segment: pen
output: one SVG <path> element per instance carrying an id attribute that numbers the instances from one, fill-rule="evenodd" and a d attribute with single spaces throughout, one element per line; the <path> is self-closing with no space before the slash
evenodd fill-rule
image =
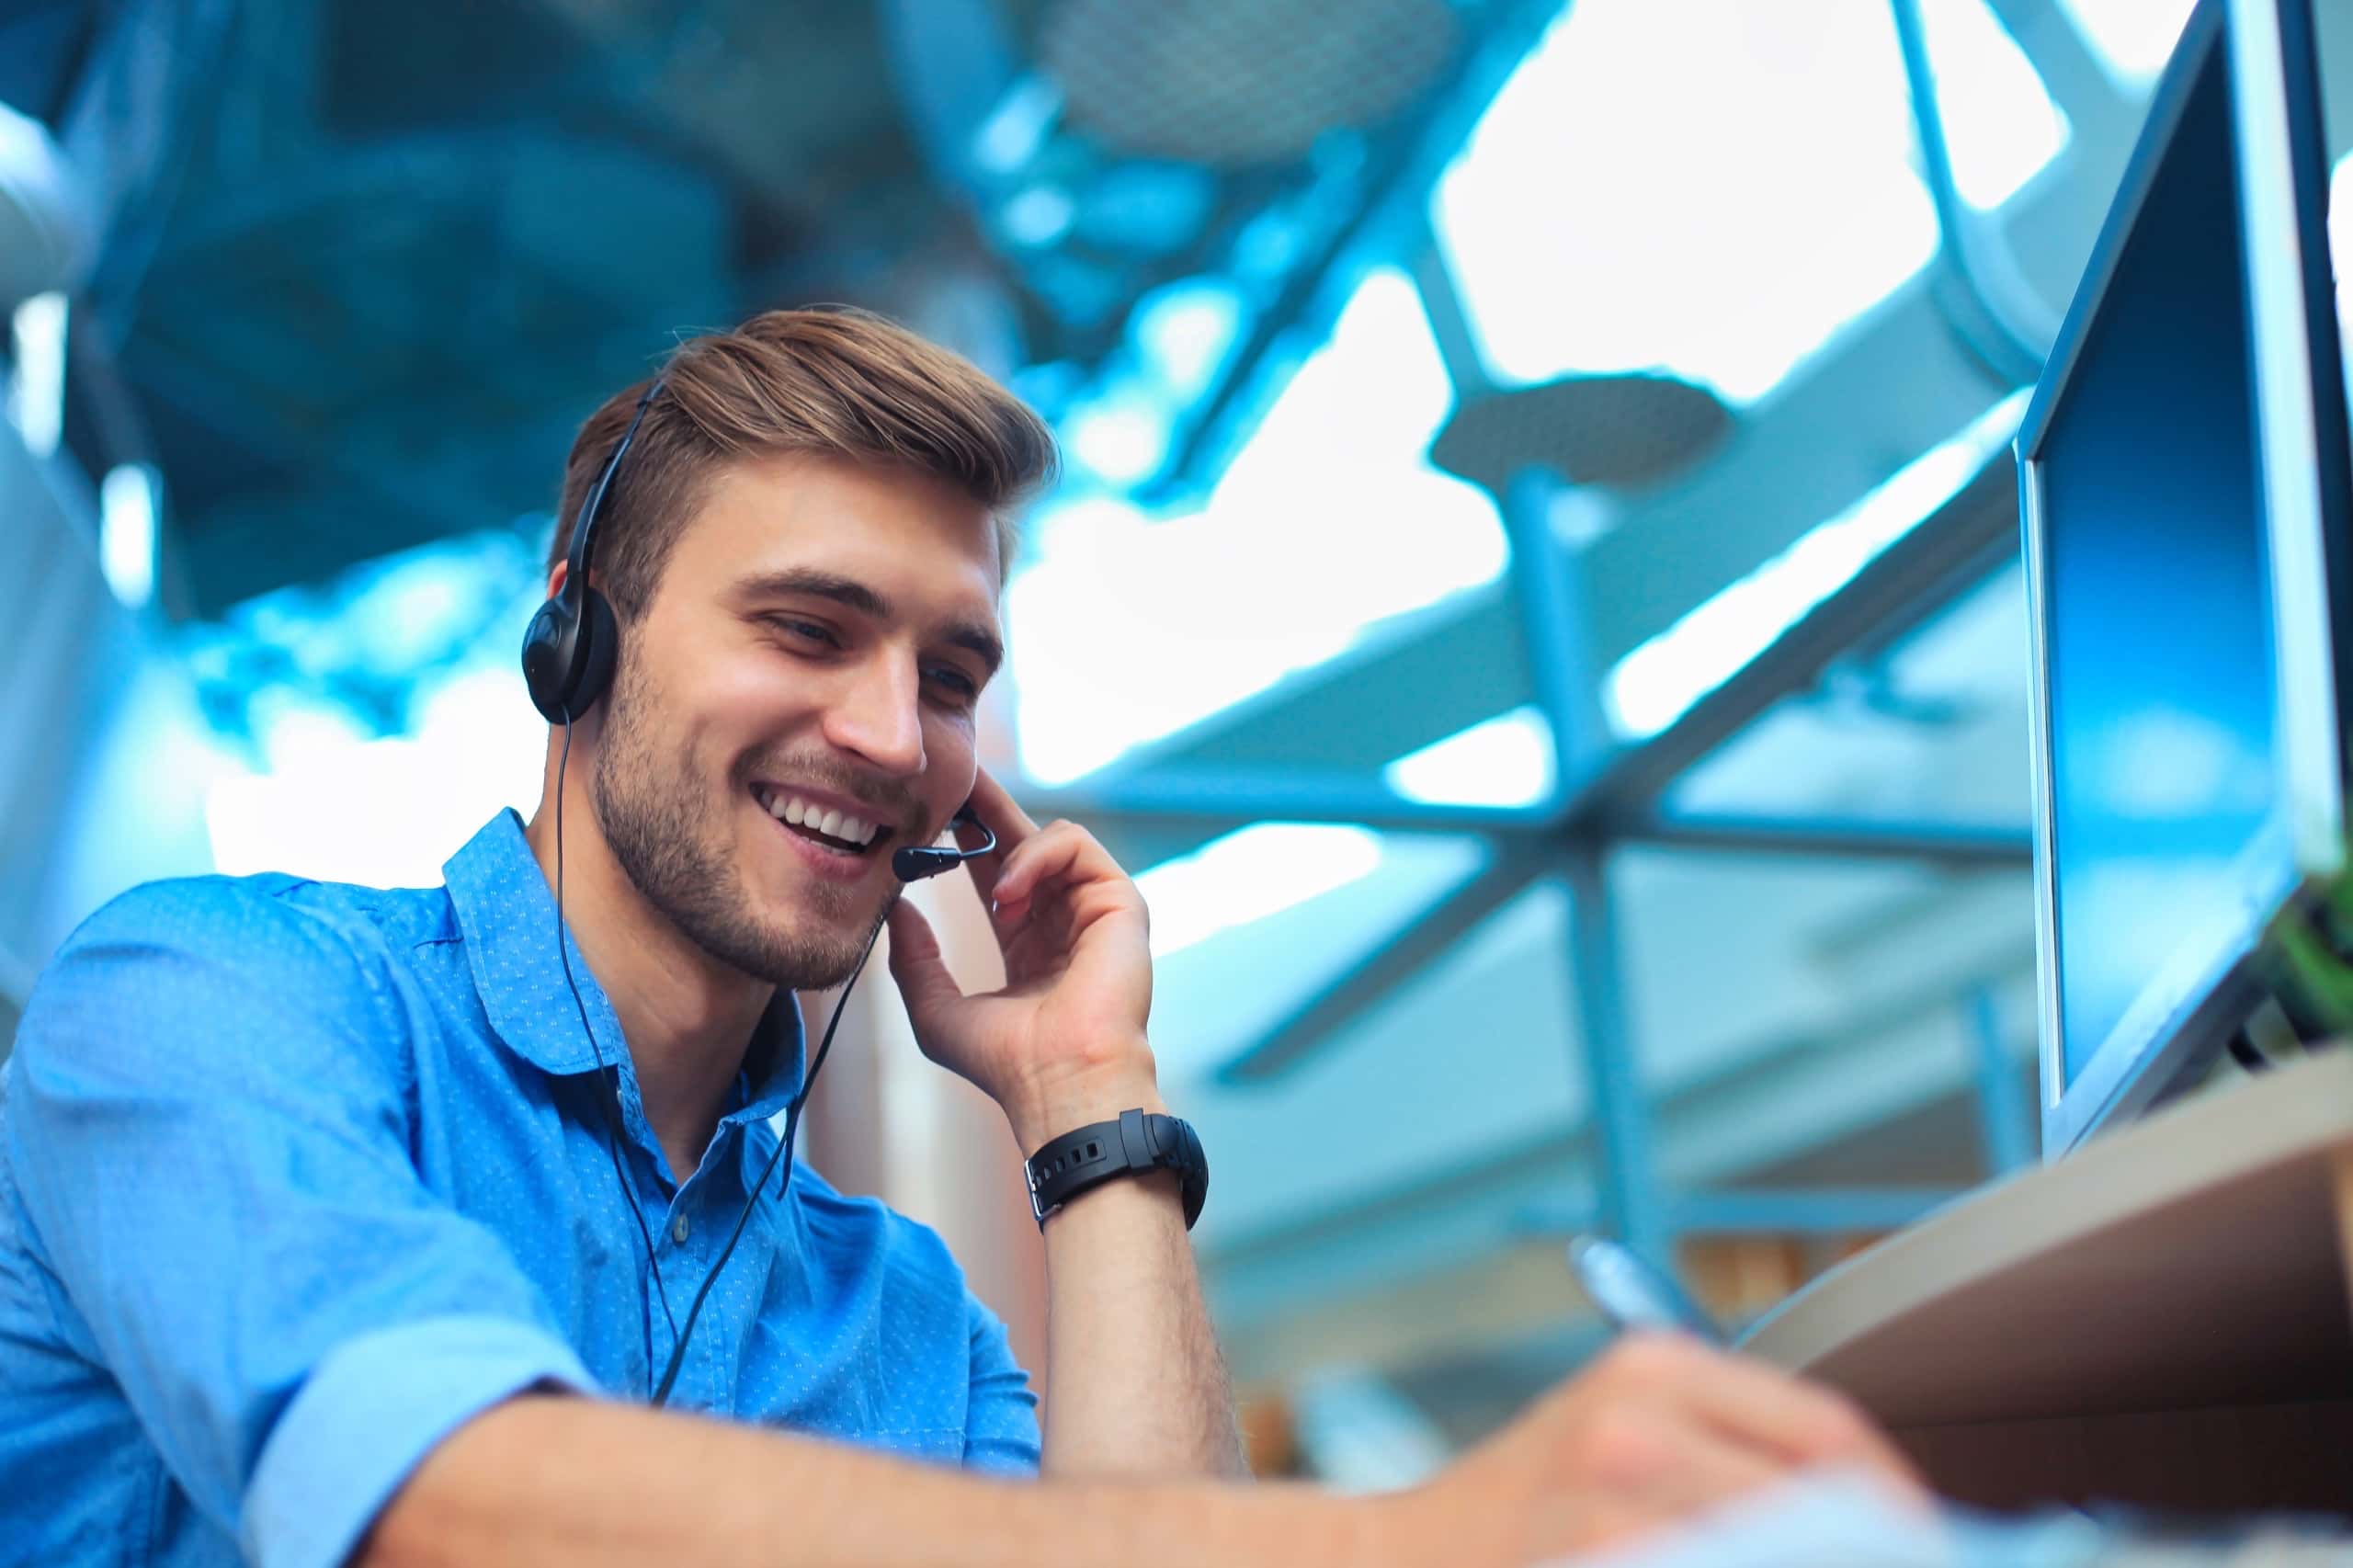
<path id="1" fill-rule="evenodd" d="M 1621 1243 L 1581 1233 L 1567 1244 L 1568 1261 L 1586 1296 L 1617 1330 L 1665 1329 L 1688 1333 L 1713 1346 L 1726 1346 L 1731 1342 L 1719 1324 L 1703 1311 L 1668 1273 L 1655 1267 Z"/>

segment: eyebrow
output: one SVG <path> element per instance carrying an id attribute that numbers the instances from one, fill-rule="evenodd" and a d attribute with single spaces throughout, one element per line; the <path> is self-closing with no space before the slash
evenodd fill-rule
<path id="1" fill-rule="evenodd" d="M 815 568 L 801 567 L 762 573 L 739 581 L 737 594 L 747 599 L 806 597 L 830 600 L 868 618 L 886 621 L 894 618 L 891 602 L 868 584 L 841 574 Z M 1003 642 L 988 627 L 976 621 L 960 620 L 951 623 L 940 633 L 944 642 L 971 653 L 983 663 L 988 675 L 993 677 L 1004 662 Z"/>

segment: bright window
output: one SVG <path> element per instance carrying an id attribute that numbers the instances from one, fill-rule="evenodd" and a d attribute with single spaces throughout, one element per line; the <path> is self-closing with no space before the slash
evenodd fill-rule
<path id="1" fill-rule="evenodd" d="M 1341 312 L 1329 341 L 1301 366 L 1198 514 L 1159 521 L 1116 499 L 1071 500 L 1033 522 L 1034 561 L 1009 584 L 1006 608 L 1023 769 L 1032 778 L 1059 784 L 1104 765 L 1135 745 L 1170 733 L 1346 650 L 1374 623 L 1496 577 L 1508 556 L 1500 521 L 1484 492 L 1432 470 L 1424 454 L 1451 409 L 1452 392 L 1415 290 L 1399 271 L 1370 272 Z"/>
<path id="2" fill-rule="evenodd" d="M 1718 593 L 1619 660 L 1605 682 L 1606 707 L 1614 728 L 1627 740 L 1643 740 L 1667 728 L 1702 697 L 1739 671 L 1884 551 L 1946 504 L 2014 437 L 2032 389 L 2022 388 L 2000 401 L 1960 432 L 1915 459 L 1837 516 L 1810 529 L 1780 554 Z"/>
<path id="3" fill-rule="evenodd" d="M 2193 7 L 2194 0 L 2059 0 L 2062 6 L 2114 80 L 2130 89 L 2145 90 L 2165 67 Z"/>
<path id="4" fill-rule="evenodd" d="M 1512 383 L 1572 373 L 1661 369 L 1711 387 L 1734 405 L 1758 399 L 1836 332 L 1922 268 L 1938 244 L 1933 205 L 1918 171 L 1907 91 L 1892 16 L 1884 0 L 1579 0 L 1516 71 L 1435 191 L 1433 215 L 1492 372 Z M 2065 127 L 2028 61 L 1982 0 L 1927 0 L 1928 43 L 1963 199 L 1995 207 L 2046 165 L 2064 142 Z"/>

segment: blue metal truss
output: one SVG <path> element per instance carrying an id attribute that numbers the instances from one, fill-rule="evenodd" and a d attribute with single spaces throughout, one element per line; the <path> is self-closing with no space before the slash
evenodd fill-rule
<path id="1" fill-rule="evenodd" d="M 1494 846 L 1487 868 L 1438 897 L 1347 974 L 1291 1010 L 1220 1074 L 1229 1081 L 1261 1078 L 1296 1063 L 1341 1026 L 1381 1001 L 1539 878 L 1564 885 L 1570 903 L 1569 952 L 1581 1033 L 1579 1063 L 1587 1084 L 1602 1156 L 1598 1223 L 1662 1260 L 1683 1232 L 1856 1233 L 1896 1228 L 1954 1195 L 1942 1189 L 1673 1193 L 1661 1185 L 1653 1156 L 1652 1108 L 1639 1072 L 1609 873 L 1610 852 L 1623 843 L 1660 843 L 1733 853 L 1905 860 L 1952 868 L 2027 865 L 2031 843 L 2022 833 L 1948 824 L 1694 816 L 1663 812 L 1660 801 L 1678 778 L 1785 698 L 1808 689 L 1859 644 L 1886 644 L 2008 562 L 2017 545 L 2006 453 L 1665 730 L 1631 745 L 1604 742 L 1590 707 L 1597 682 L 1581 662 L 1573 569 L 1540 521 L 1551 477 L 1536 472 L 1513 489 L 1509 585 L 1541 708 L 1560 749 L 1552 790 L 1527 806 L 1439 804 L 1405 798 L 1372 777 L 1238 765 L 1154 763 L 1040 796 L 1043 811 L 1138 828 L 1221 830 L 1264 819 L 1346 822 L 1394 830 L 1481 834 Z M 2032 1157 L 2015 1085 L 1986 1002 L 1979 1004 L 1978 1103 L 1990 1163 L 1998 1172 Z"/>

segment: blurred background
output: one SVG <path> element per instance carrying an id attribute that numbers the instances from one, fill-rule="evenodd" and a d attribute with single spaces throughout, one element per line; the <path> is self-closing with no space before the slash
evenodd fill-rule
<path id="1" fill-rule="evenodd" d="M 1593 1351 L 1602 1336 L 1560 1260 L 1566 1233 L 1597 1226 L 1678 1262 L 1710 1306 L 1736 1322 L 1949 1196 L 2036 1158 L 2025 627 L 2009 438 L 2118 180 L 2187 0 L 123 0 L 0 3 L 0 312 L 7 318 L 0 504 L 0 1051 L 40 964 L 79 918 L 136 881 L 221 869 L 421 885 L 494 809 L 535 801 L 544 738 L 515 667 L 564 452 L 586 412 L 678 340 L 767 307 L 844 300 L 889 312 L 1000 374 L 1057 426 L 1069 472 L 1030 512 L 1005 603 L 1013 661 L 987 714 L 988 752 L 1037 812 L 1083 820 L 1140 876 L 1154 911 L 1162 1083 L 1213 1156 L 1199 1248 L 1258 1463 L 1369 1488 L 1412 1481 Z M 938 1225 L 1040 1366 L 1041 1266 L 1001 1117 L 918 1058 L 887 984 L 862 994 L 811 1116 L 816 1165 Z M 987 983 L 986 937 L 961 877 L 924 889 L 968 979 Z"/>

